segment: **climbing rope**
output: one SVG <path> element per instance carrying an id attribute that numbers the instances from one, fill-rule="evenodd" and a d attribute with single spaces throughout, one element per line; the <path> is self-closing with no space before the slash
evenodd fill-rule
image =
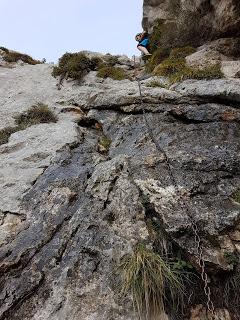
<path id="1" fill-rule="evenodd" d="M 183 193 L 181 191 L 178 186 L 178 184 L 174 176 L 169 159 L 165 151 L 160 145 L 154 135 L 151 127 L 148 121 L 145 109 L 143 102 L 143 98 L 141 84 L 140 80 L 137 79 L 139 91 L 140 101 L 140 105 L 142 108 L 145 123 L 149 135 L 156 147 L 157 151 L 164 155 L 164 159 L 167 166 L 168 173 L 171 180 L 179 195 L 180 201 L 180 205 L 182 212 L 186 212 L 187 215 L 191 224 L 191 227 L 194 234 L 194 238 L 197 250 L 197 254 L 198 258 L 197 261 L 201 270 L 201 278 L 204 283 L 204 292 L 206 296 L 207 300 L 207 308 L 209 312 L 213 315 L 215 310 L 211 297 L 211 290 L 208 281 L 208 276 L 206 272 L 205 263 L 203 256 L 203 251 L 201 239 L 199 233 L 198 227 L 192 215 Z"/>

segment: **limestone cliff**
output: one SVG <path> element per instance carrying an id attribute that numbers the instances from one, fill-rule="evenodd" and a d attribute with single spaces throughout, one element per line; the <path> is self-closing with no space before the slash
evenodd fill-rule
<path id="1" fill-rule="evenodd" d="M 132 308 L 131 296 L 120 297 L 117 268 L 122 258 L 133 250 L 137 243 L 144 242 L 158 250 L 161 242 L 171 243 L 178 252 L 199 272 L 197 246 L 188 215 L 183 211 L 176 186 L 172 184 L 163 154 L 157 150 L 149 134 L 142 112 L 144 108 L 155 138 L 166 153 L 178 187 L 187 199 L 189 209 L 199 230 L 202 242 L 203 256 L 210 277 L 214 303 L 217 310 L 216 319 L 238 319 L 238 311 L 234 302 L 237 298 L 231 290 L 223 300 L 223 293 L 233 283 L 240 253 L 240 206 L 239 202 L 240 170 L 240 79 L 223 79 L 207 81 L 189 80 L 168 88 L 153 88 L 148 84 L 154 79 L 142 80 L 143 105 L 141 106 L 137 82 L 129 80 L 116 81 L 98 78 L 95 71 L 91 71 L 81 84 L 65 80 L 61 91 L 57 90 L 57 80 L 51 76 L 53 66 L 47 64 L 29 65 L 0 66 L 0 124 L 2 130 L 15 125 L 16 115 L 23 113 L 33 105 L 40 102 L 46 104 L 59 119 L 56 123 L 35 124 L 12 134 L 7 143 L 0 145 L 0 216 L 1 220 L 0 257 L 1 281 L 0 320 L 22 320 L 87 320 L 91 319 L 116 320 L 138 319 Z M 204 306 L 206 302 L 201 281 L 199 286 L 189 288 L 189 305 L 179 319 L 205 319 L 207 315 Z M 131 71 L 131 61 L 121 57 L 122 66 Z M 168 312 L 169 319 L 175 319 L 173 315 Z"/>
<path id="2" fill-rule="evenodd" d="M 162 19 L 167 22 L 186 23 L 191 19 L 195 20 L 197 22 L 198 34 L 198 38 L 201 33 L 203 28 L 207 34 L 205 40 L 208 40 L 214 38 L 240 36 L 240 2 L 237 0 L 144 0 L 143 7 L 143 28 L 150 31 L 156 19 Z M 206 30 L 211 31 L 209 34 Z"/>

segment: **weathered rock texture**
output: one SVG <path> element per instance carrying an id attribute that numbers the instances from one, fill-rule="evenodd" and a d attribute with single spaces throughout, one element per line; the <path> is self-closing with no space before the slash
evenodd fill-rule
<path id="1" fill-rule="evenodd" d="M 143 9 L 143 28 L 146 29 L 151 30 L 155 20 L 159 18 L 167 21 L 168 22 L 179 19 L 180 16 L 184 15 L 195 16 L 195 19 L 199 19 L 199 32 L 201 32 L 201 25 L 205 26 L 209 26 L 212 31 L 211 36 L 219 38 L 222 37 L 240 36 L 240 2 L 237 0 L 169 0 L 144 0 Z"/>
<path id="2" fill-rule="evenodd" d="M 12 135 L 8 143 L 0 146 L 0 231 L 0 267 L 1 273 L 0 320 L 80 320 L 132 320 L 138 318 L 133 314 L 130 297 L 120 298 L 118 277 L 116 270 L 120 260 L 125 254 L 132 251 L 135 244 L 144 240 L 151 243 L 151 238 L 146 223 L 147 219 L 154 217 L 179 249 L 185 253 L 197 269 L 197 249 L 189 218 L 181 209 L 179 195 L 169 176 L 163 154 L 159 153 L 149 135 L 142 112 L 144 105 L 148 121 L 158 142 L 165 151 L 179 188 L 185 195 L 190 210 L 198 226 L 203 246 L 203 256 L 210 274 L 232 271 L 233 266 L 226 258 L 226 253 L 237 255 L 240 251 L 240 204 L 233 200 L 233 195 L 240 187 L 240 80 L 187 81 L 167 89 L 146 87 L 149 80 L 142 82 L 143 106 L 140 105 L 137 82 L 104 80 L 97 78 L 95 72 L 91 72 L 80 87 L 71 81 L 65 82 L 61 91 L 57 91 L 56 80 L 51 75 L 52 65 L 23 65 L 12 69 L 0 68 L 0 117 L 1 129 L 14 124 L 14 116 L 38 102 L 46 103 L 59 117 L 58 123 L 35 125 Z M 110 149 L 100 153 L 101 138 L 111 139 Z M 143 205 L 143 197 L 147 198 L 152 207 L 151 212 Z M 202 317 L 194 317 L 202 307 L 198 307 L 191 319 L 202 319 L 206 311 L 201 311 Z M 217 301 L 218 307 L 223 308 L 225 303 Z M 221 310 L 219 315 L 230 314 Z"/>

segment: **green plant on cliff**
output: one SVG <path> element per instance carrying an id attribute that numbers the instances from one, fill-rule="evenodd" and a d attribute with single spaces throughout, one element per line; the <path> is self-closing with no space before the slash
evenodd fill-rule
<path id="1" fill-rule="evenodd" d="M 162 63 L 167 61 L 170 63 L 176 63 L 181 62 L 179 61 L 185 62 L 183 59 L 187 56 L 195 52 L 196 51 L 193 47 L 187 46 L 188 47 L 175 48 L 171 50 L 169 49 L 165 49 L 161 47 L 157 48 L 157 50 L 155 50 L 153 54 L 146 64 L 146 71 L 151 72 L 153 71 L 155 67 L 159 66 Z"/>
<path id="2" fill-rule="evenodd" d="M 172 75 L 170 78 L 170 83 L 180 82 L 181 81 L 189 79 L 206 80 L 219 79 L 224 77 L 223 72 L 222 74 L 220 65 L 216 64 L 216 65 L 209 66 L 202 69 L 193 68 L 189 67 L 186 67 Z"/>
<path id="3" fill-rule="evenodd" d="M 171 302 L 173 310 L 174 309 L 183 295 L 183 286 L 181 280 L 177 271 L 172 269 L 170 264 L 165 261 L 161 256 L 149 249 L 143 244 L 138 244 L 133 253 L 124 257 L 119 268 L 121 273 L 122 283 L 122 293 L 125 295 L 129 293 L 132 295 L 133 303 L 134 307 L 138 314 L 141 320 L 143 316 L 148 319 L 155 319 L 159 317 L 165 309 L 165 305 L 166 301 Z"/>
<path id="4" fill-rule="evenodd" d="M 146 85 L 147 87 L 158 88 L 156 87 L 161 88 L 166 88 L 166 85 L 156 80 L 153 80 Z"/>
<path id="5" fill-rule="evenodd" d="M 7 127 L 5 128 L 0 130 L 0 145 L 7 143 L 11 135 L 12 134 L 16 132 L 17 131 L 18 131 L 16 127 Z"/>
<path id="6" fill-rule="evenodd" d="M 164 49 L 160 47 L 155 50 L 149 60 L 147 61 L 146 66 L 146 71 L 148 72 L 152 72 L 157 65 L 158 65 L 165 59 L 169 56 L 169 50 L 165 49 Z"/>
<path id="7" fill-rule="evenodd" d="M 26 129 L 26 128 L 36 124 L 45 123 L 56 122 L 57 118 L 54 114 L 48 107 L 48 106 L 42 103 L 38 103 L 37 105 L 33 106 L 28 110 L 25 112 L 20 114 L 15 117 L 15 126 L 13 127 L 8 127 L 1 130 L 0 131 L 0 145 L 7 143 L 11 135 L 12 134 L 19 131 Z"/>
<path id="8" fill-rule="evenodd" d="M 98 66 L 102 63 L 102 59 L 95 57 L 91 58 L 87 57 L 84 53 L 80 52 L 78 53 L 65 53 L 59 60 L 59 64 L 53 68 L 53 70 L 52 75 L 55 77 L 59 76 L 63 76 L 67 78 L 71 78 L 75 80 L 80 80 L 87 74 L 92 70 L 97 70 Z"/>
<path id="9" fill-rule="evenodd" d="M 26 54 L 20 53 L 16 51 L 12 51 L 7 49 L 8 48 L 2 47 L 0 49 L 4 52 L 3 57 L 3 59 L 7 62 L 12 63 L 16 62 L 20 60 L 24 62 L 25 63 L 33 65 L 40 64 L 41 64 L 41 61 L 33 59 L 32 57 Z"/>
<path id="10" fill-rule="evenodd" d="M 22 113 L 15 117 L 15 122 L 18 128 L 25 129 L 30 126 L 37 124 L 44 123 L 57 122 L 57 118 L 54 114 L 48 107 L 48 106 L 42 103 L 38 103 L 38 104 L 33 106 L 28 110 L 26 112 Z"/>
<path id="11" fill-rule="evenodd" d="M 239 203 L 240 203 L 240 189 L 236 191 L 233 195 L 233 200 Z"/>
<path id="12" fill-rule="evenodd" d="M 200 69 L 187 66 L 185 59 L 181 56 L 183 56 L 182 51 L 175 50 L 171 52 L 170 57 L 166 59 L 154 69 L 154 75 L 161 76 L 169 77 L 170 83 L 179 82 L 188 79 L 196 79 L 200 80 L 205 79 L 207 80 L 223 78 L 224 76 L 222 72 L 219 64 L 217 64 Z"/>
<path id="13" fill-rule="evenodd" d="M 128 77 L 126 73 L 122 68 L 118 67 L 108 66 L 105 65 L 98 69 L 97 77 L 104 78 L 104 79 L 109 77 L 110 78 L 114 80 L 120 80 L 127 79 Z"/>
<path id="14" fill-rule="evenodd" d="M 117 64 L 118 64 L 118 56 L 113 55 L 109 54 L 106 54 L 104 58 L 104 59 L 106 66 L 113 67 Z"/>
<path id="15" fill-rule="evenodd" d="M 196 52 L 196 49 L 190 46 L 185 46 L 187 47 L 181 47 L 173 48 L 170 53 L 170 58 L 180 59 L 183 58 L 187 57 L 187 56 L 192 54 Z"/>
<path id="16" fill-rule="evenodd" d="M 238 254 L 237 254 L 234 252 L 225 251 L 224 253 L 224 257 L 226 261 L 229 265 L 236 266 L 237 266 L 239 262 L 239 258 Z"/>
<path id="17" fill-rule="evenodd" d="M 106 136 L 102 136 L 99 140 L 98 144 L 99 146 L 100 151 L 104 152 L 108 152 L 111 144 L 112 143 L 111 139 Z"/>

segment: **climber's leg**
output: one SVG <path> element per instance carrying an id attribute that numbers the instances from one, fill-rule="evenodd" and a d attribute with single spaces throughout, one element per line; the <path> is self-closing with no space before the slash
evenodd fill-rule
<path id="1" fill-rule="evenodd" d="M 140 46 L 140 45 L 136 47 L 145 55 L 151 55 L 147 49 L 146 47 L 142 46 Z"/>

